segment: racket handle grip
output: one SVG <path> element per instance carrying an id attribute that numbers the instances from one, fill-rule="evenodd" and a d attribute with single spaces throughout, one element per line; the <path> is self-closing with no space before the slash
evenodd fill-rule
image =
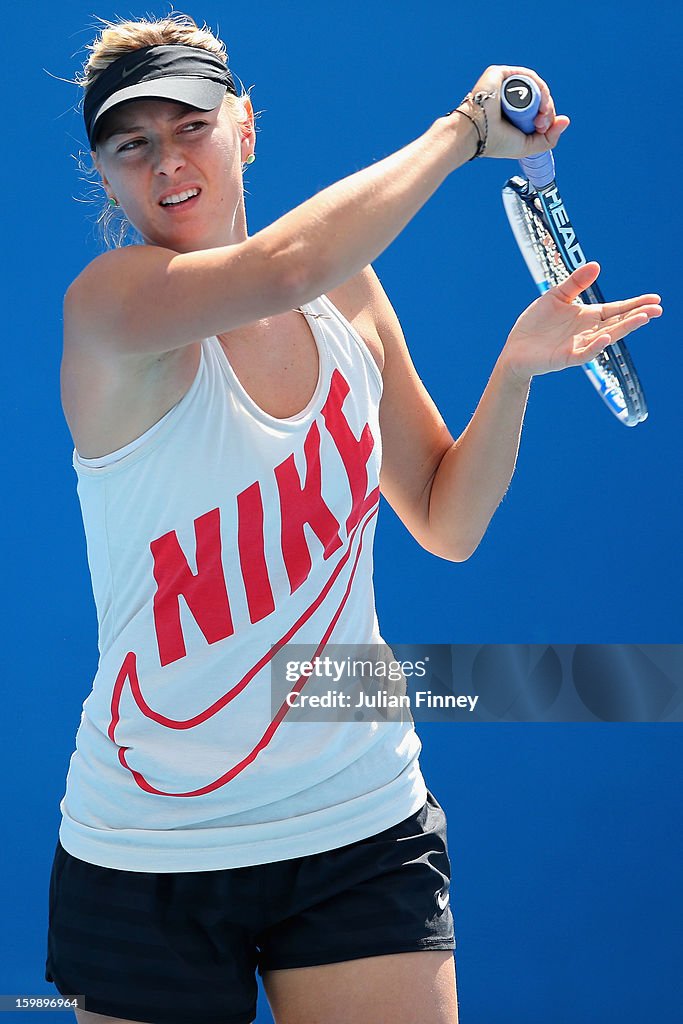
<path id="1" fill-rule="evenodd" d="M 503 115 L 517 128 L 526 134 L 532 134 L 535 130 L 533 121 L 539 109 L 541 97 L 539 88 L 534 80 L 524 75 L 514 75 L 504 80 L 501 97 L 501 108 Z M 547 151 L 525 158 L 519 161 L 525 175 L 534 188 L 539 189 L 551 183 L 555 178 L 555 167 L 552 151 Z"/>

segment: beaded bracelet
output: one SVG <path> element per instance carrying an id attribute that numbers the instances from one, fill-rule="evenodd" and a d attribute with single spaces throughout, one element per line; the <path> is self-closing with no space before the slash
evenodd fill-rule
<path id="1" fill-rule="evenodd" d="M 474 126 L 477 132 L 478 140 L 477 147 L 473 156 L 469 160 L 470 162 L 482 154 L 486 143 L 486 139 L 483 140 L 477 124 L 475 120 L 463 111 L 457 108 L 453 109 L 447 116 L 454 114 L 461 114 L 467 118 Z"/>
<path id="2" fill-rule="evenodd" d="M 484 119 L 484 137 L 482 135 L 477 122 L 474 118 L 458 107 L 448 113 L 447 117 L 455 113 L 459 113 L 466 117 L 474 126 L 477 132 L 478 138 L 477 147 L 473 157 L 469 158 L 470 161 L 482 155 L 485 150 L 488 138 L 488 122 L 484 100 L 498 96 L 495 90 L 491 92 L 485 92 L 481 91 L 475 94 L 468 93 L 461 103 L 470 100 L 478 106 L 482 111 Z"/>

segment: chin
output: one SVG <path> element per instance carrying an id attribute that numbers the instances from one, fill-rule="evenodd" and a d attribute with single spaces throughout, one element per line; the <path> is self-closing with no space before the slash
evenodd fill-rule
<path id="1" fill-rule="evenodd" d="M 153 245 L 179 252 L 187 252 L 209 247 L 202 240 L 197 229 L 193 231 L 191 225 L 183 225 L 182 230 L 178 229 L 171 233 L 160 234 L 157 236 L 142 236 L 146 244 Z"/>

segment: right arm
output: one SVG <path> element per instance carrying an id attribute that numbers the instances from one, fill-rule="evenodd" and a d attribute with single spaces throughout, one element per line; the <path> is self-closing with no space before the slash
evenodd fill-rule
<path id="1" fill-rule="evenodd" d="M 389 156 L 335 183 L 239 244 L 180 254 L 158 246 L 132 246 L 105 253 L 91 262 L 68 289 L 64 304 L 65 334 L 84 338 L 120 355 L 169 352 L 196 341 L 296 307 L 336 287 L 378 258 L 452 171 L 470 159 L 477 141 L 473 125 L 464 117 L 454 114 L 437 119 L 423 135 Z M 500 135 L 518 134 L 526 151 L 547 149 L 538 136 L 525 136 L 508 125 Z M 477 85 L 490 84 L 492 74 L 501 79 L 516 68 L 489 68 Z M 489 140 L 488 155 L 496 155 L 493 137 Z"/>

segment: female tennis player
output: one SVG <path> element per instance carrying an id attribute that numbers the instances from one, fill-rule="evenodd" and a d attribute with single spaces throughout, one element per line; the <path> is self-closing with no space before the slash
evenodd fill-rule
<path id="1" fill-rule="evenodd" d="M 103 24 L 84 69 L 84 125 L 104 191 L 138 233 L 138 242 L 104 252 L 85 267 L 65 294 L 62 399 L 70 430 L 99 628 L 99 662 L 71 756 L 51 879 L 46 977 L 63 994 L 84 994 L 79 1024 L 117 1020 L 177 1024 L 246 1024 L 255 1018 L 258 969 L 276 1024 L 452 1024 L 458 1019 L 445 815 L 422 776 L 413 721 L 291 721 L 287 702 L 271 707 L 270 668 L 274 653 L 289 643 L 307 645 L 320 658 L 329 644 L 381 645 L 372 590 L 372 541 L 380 492 L 424 548 L 449 561 L 463 561 L 475 550 L 512 476 L 531 376 L 577 365 L 661 313 L 658 296 L 649 294 L 597 307 L 572 304 L 600 269 L 589 263 L 522 313 L 505 341 L 477 410 L 464 433 L 454 440 L 414 369 L 397 317 L 371 265 L 453 171 L 472 158 L 529 155 L 554 146 L 569 120 L 557 115 L 546 83 L 528 68 L 489 66 L 463 103 L 397 152 L 334 184 L 254 235 L 247 233 L 242 172 L 255 158 L 254 110 L 246 92 L 238 96 L 222 42 L 185 16 Z M 531 74 L 543 93 L 534 135 L 527 137 L 500 118 L 499 92 L 506 75 Z M 323 683 L 302 673 L 291 692 L 310 694 Z"/>

